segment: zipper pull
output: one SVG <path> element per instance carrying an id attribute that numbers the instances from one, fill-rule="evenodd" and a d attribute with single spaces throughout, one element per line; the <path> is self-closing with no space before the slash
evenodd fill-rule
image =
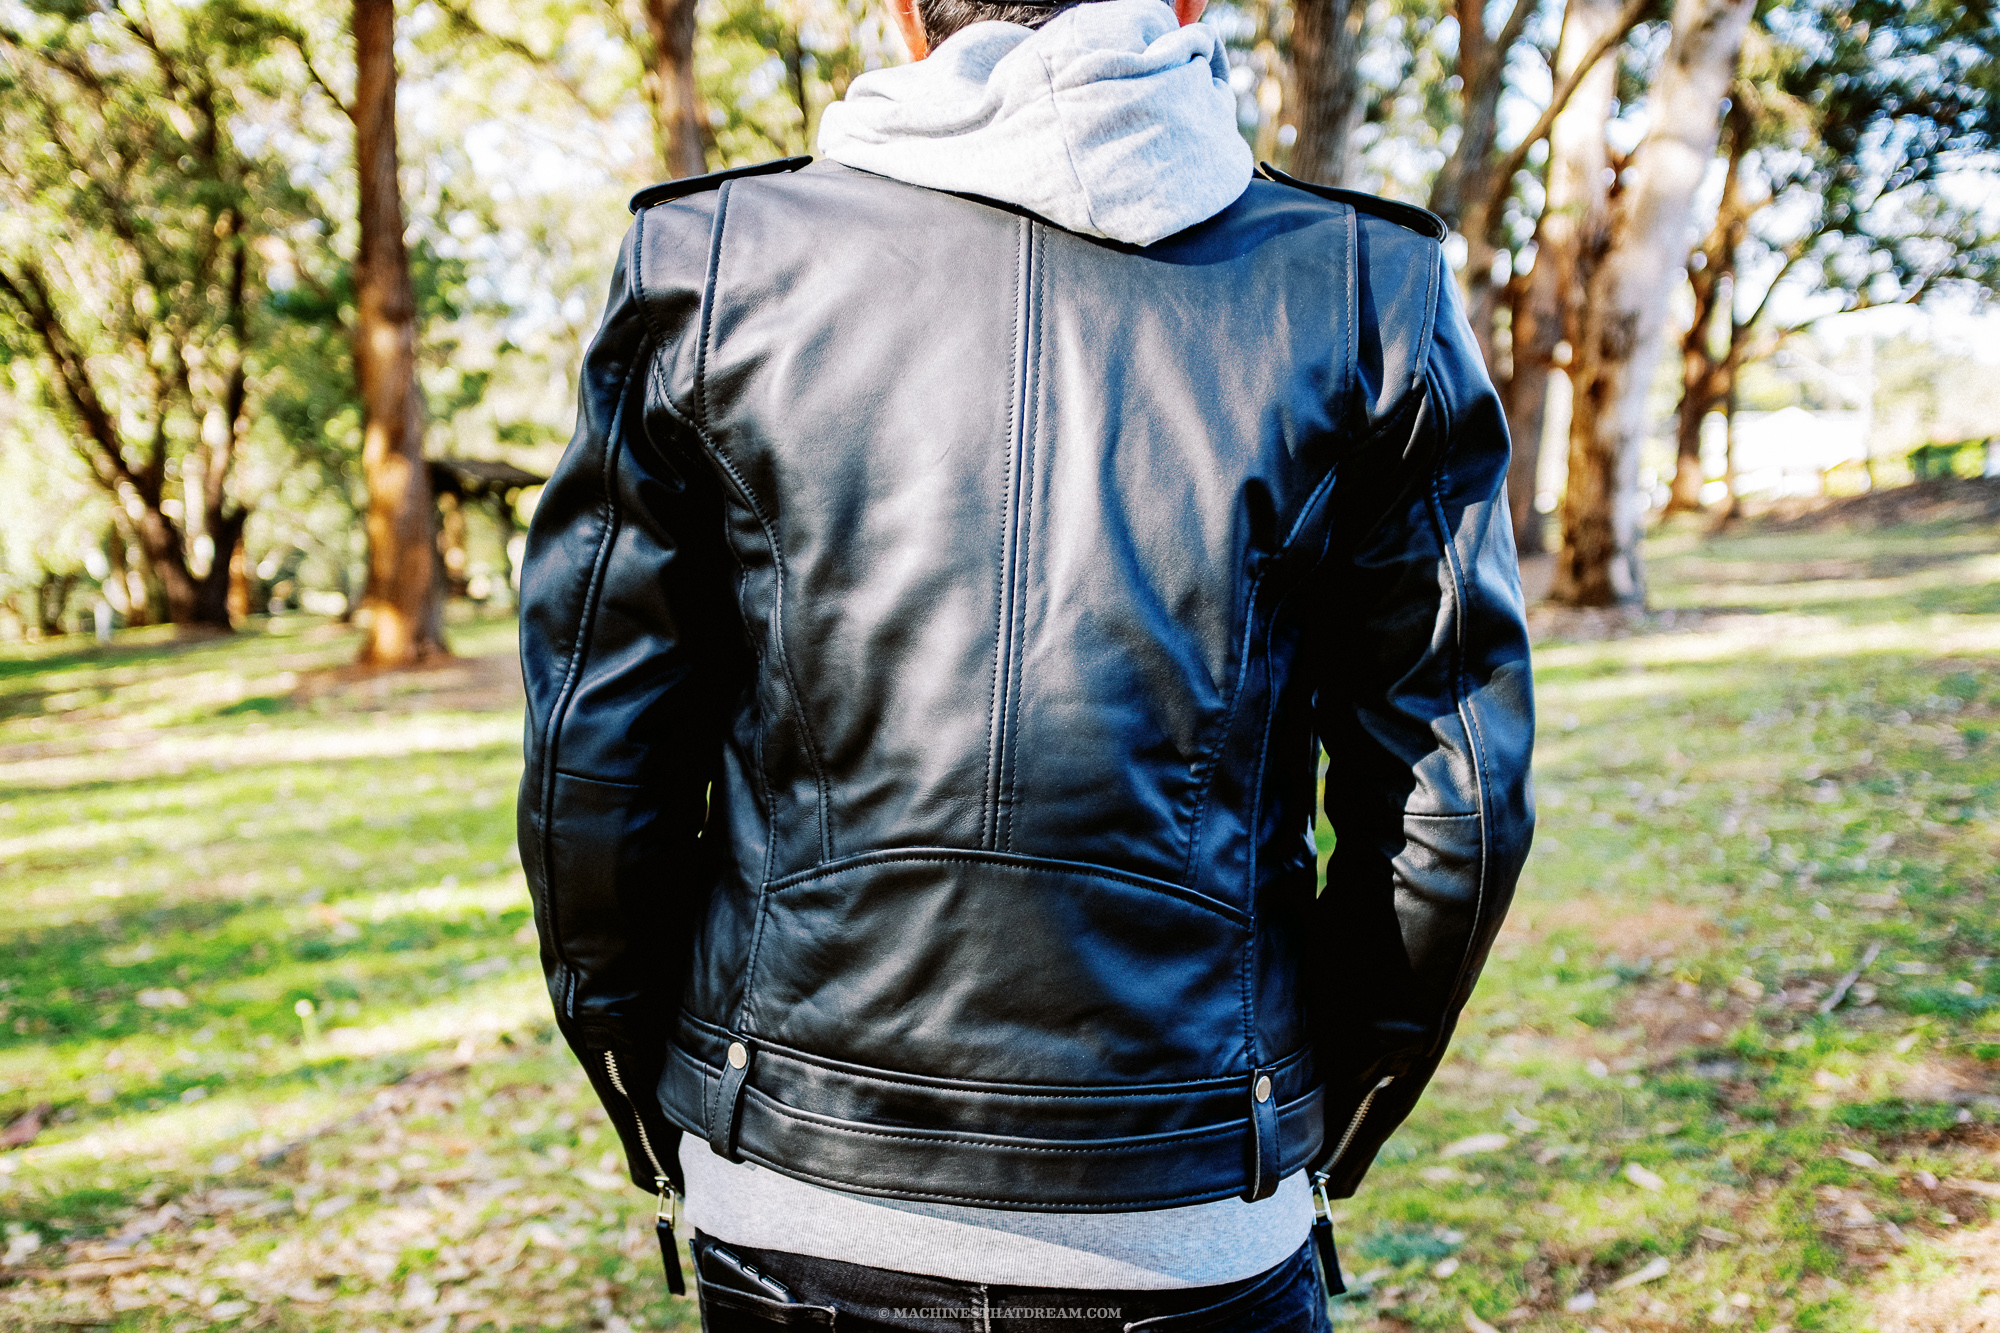
<path id="1" fill-rule="evenodd" d="M 1335 1246 L 1330 1213 L 1330 1202 L 1327 1196 L 1327 1173 L 1321 1172 L 1314 1176 L 1312 1188 L 1315 1218 L 1312 1227 L 1312 1236 L 1324 1291 L 1329 1298 L 1347 1294 Z"/>
<path id="2" fill-rule="evenodd" d="M 670 1293 L 677 1296 L 686 1296 L 686 1290 L 674 1230 L 674 1204 L 677 1200 L 666 1176 L 658 1175 L 655 1180 L 659 1191 L 656 1215 L 656 1233 L 661 1249 L 667 1284 Z"/>

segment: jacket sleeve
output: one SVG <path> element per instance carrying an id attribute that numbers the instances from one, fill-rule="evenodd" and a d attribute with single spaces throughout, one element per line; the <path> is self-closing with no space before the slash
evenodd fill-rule
<path id="1" fill-rule="evenodd" d="M 727 645 L 742 642 L 731 604 L 719 497 L 683 430 L 655 399 L 655 367 L 677 344 L 674 302 L 648 299 L 639 278 L 646 215 L 640 216 L 621 252 L 603 322 L 583 360 L 577 428 L 533 515 L 522 572 L 520 644 L 528 707 L 517 826 L 549 990 L 561 1032 L 581 1060 L 624 1143 L 634 1183 L 651 1190 L 662 1175 L 678 1185 L 677 1133 L 659 1109 L 655 1090 L 707 882 L 706 791 L 721 762 L 723 699 L 735 668 Z"/>
<path id="2" fill-rule="evenodd" d="M 1336 547 L 1329 551 L 1317 649 L 1316 726 L 1328 757 L 1324 807 L 1338 839 L 1312 916 L 1312 953 L 1339 966 L 1319 969 L 1314 1040 L 1330 1094 L 1326 1144 L 1320 1163 L 1335 1197 L 1352 1195 L 1381 1145 L 1409 1113 L 1440 1060 L 1504 915 L 1529 846 L 1533 820 L 1529 768 L 1533 721 L 1527 634 L 1504 486 L 1509 452 L 1504 416 L 1435 245 L 1426 243 L 1429 265 L 1398 265 L 1393 280 L 1405 289 L 1360 302 L 1382 322 L 1360 336 L 1363 398 L 1373 390 L 1385 405 L 1364 441 L 1338 465 L 1331 499 Z M 1419 299 L 1411 275 L 1428 273 L 1428 293 Z M 1391 393 L 1398 373 L 1407 379 L 1407 392 Z"/>

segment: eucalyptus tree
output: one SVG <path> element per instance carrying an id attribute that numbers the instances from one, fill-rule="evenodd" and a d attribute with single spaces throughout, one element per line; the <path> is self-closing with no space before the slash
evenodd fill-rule
<path id="1" fill-rule="evenodd" d="M 1677 413 L 1677 463 L 1668 512 L 1700 508 L 1702 423 L 1717 409 L 1732 419 L 1736 382 L 1745 362 L 1768 355 L 1787 337 L 1823 317 L 1881 305 L 1919 303 L 1949 289 L 2000 289 L 2000 235 L 1977 195 L 1963 189 L 2000 144 L 2000 101 L 1994 75 L 2000 68 L 2000 29 L 1988 11 L 1927 0 L 1812 0 L 1763 13 L 1747 47 L 1726 122 L 1726 178 L 1714 223 L 1689 266 L 1695 313 L 1682 342 L 1683 392 Z M 1780 293 L 1788 298 L 1782 318 L 1773 306 Z"/>
<path id="2" fill-rule="evenodd" d="M 1532 261 L 1524 273 L 1517 264 L 1508 284 L 1509 325 L 1505 366 L 1493 364 L 1506 412 L 1513 448 L 1509 477 L 1510 516 L 1521 555 L 1540 555 L 1548 550 L 1544 527 L 1535 503 L 1550 376 L 1558 372 L 1555 355 L 1564 340 L 1579 337 L 1579 299 L 1576 264 L 1582 222 L 1600 213 L 1607 197 L 1611 154 L 1604 134 L 1616 108 L 1617 61 L 1606 55 L 1631 29 L 1632 10 L 1625 0 L 1568 0 L 1552 69 L 1556 89 L 1564 95 L 1551 116 L 1546 110 L 1548 145 L 1539 208 L 1531 235 Z M 1491 283 L 1490 275 L 1470 273 L 1470 283 Z"/>
<path id="3" fill-rule="evenodd" d="M 1675 0 L 1669 40 L 1647 95 L 1648 129 L 1623 166 L 1604 204 L 1586 221 L 1576 263 L 1581 316 L 1568 373 L 1572 388 L 1568 479 L 1561 507 L 1562 535 L 1550 597 L 1561 604 L 1593 607 L 1643 602 L 1646 590 L 1638 545 L 1643 514 L 1637 479 L 1639 449 L 1648 431 L 1646 399 L 1665 333 L 1670 300 L 1691 249 L 1696 197 L 1716 151 L 1720 114 L 1756 0 Z"/>
<path id="4" fill-rule="evenodd" d="M 231 570 L 250 511 L 234 477 L 255 410 L 254 347 L 266 274 L 259 243 L 298 220 L 300 200 L 270 156 L 239 143 L 234 124 L 248 101 L 270 98 L 266 58 L 280 35 L 279 24 L 237 0 L 212 0 L 156 9 L 128 0 L 45 0 L 0 9 L 0 316 L 14 324 L 14 345 L 32 347 L 40 395 L 114 507 L 128 517 L 164 616 L 176 624 L 228 629 Z"/>
<path id="5" fill-rule="evenodd" d="M 1505 383 L 1507 368 L 1495 351 L 1496 323 L 1502 291 L 1495 278 L 1504 212 L 1532 152 L 1550 133 L 1570 101 L 1660 0 L 1626 0 L 1609 10 L 1591 0 L 1571 0 L 1563 7 L 1556 58 L 1548 62 L 1551 90 L 1530 128 L 1505 149 L 1499 147 L 1501 102 L 1540 0 L 1514 0 L 1497 27 L 1489 23 L 1484 0 L 1457 0 L 1457 48 L 1454 63 L 1458 94 L 1458 132 L 1451 151 L 1433 180 L 1427 205 L 1463 237 L 1467 251 L 1461 276 L 1468 300 L 1468 315 L 1489 367 Z"/>

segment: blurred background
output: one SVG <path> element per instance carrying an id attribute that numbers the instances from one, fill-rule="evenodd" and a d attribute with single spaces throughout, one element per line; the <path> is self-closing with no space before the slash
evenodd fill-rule
<path id="1" fill-rule="evenodd" d="M 511 826 L 521 707 L 511 620 L 524 527 L 573 423 L 574 385 L 636 188 L 812 149 L 819 116 L 860 73 L 904 59 L 879 7 L 856 0 L 293 0 L 0 0 L 0 1327 L 127 1328 L 692 1328 L 692 1308 L 663 1294 L 646 1207 L 547 1016 Z M 1542 831 L 1514 913 L 1439 1084 L 1338 1219 L 1351 1290 L 1335 1319 L 1369 1329 L 2000 1329 L 2000 1011 L 1987 974 L 2000 942 L 2000 331 L 1986 299 L 2000 282 L 2000 21 L 1986 4 L 1724 0 L 1215 0 L 1245 138 L 1278 169 L 1432 208 L 1516 440 L 1510 497 L 1538 648 Z"/>

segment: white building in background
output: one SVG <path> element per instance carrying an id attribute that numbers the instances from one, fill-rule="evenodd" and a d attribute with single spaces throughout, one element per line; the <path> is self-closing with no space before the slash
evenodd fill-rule
<path id="1" fill-rule="evenodd" d="M 1825 473 L 1844 464 L 1866 465 L 1870 416 L 1865 411 L 1817 411 L 1791 406 L 1773 412 L 1737 412 L 1735 420 L 1736 488 L 1739 496 L 1814 496 L 1823 493 Z M 1704 476 L 1719 489 L 1725 468 L 1725 423 L 1718 414 L 1705 421 L 1703 448 Z M 1723 493 L 1719 490 L 1710 499 L 1719 499 Z"/>
<path id="2" fill-rule="evenodd" d="M 1825 491 L 1825 473 L 1844 464 L 1859 469 L 1867 464 L 1871 414 L 1863 410 L 1817 411 L 1794 406 L 1775 411 L 1738 411 L 1736 418 L 1737 495 L 1747 497 L 1817 496 Z M 1545 515 L 1554 512 L 1567 476 L 1568 385 L 1565 376 L 1551 378 L 1550 404 L 1538 476 L 1536 508 Z M 1660 420 L 1642 455 L 1639 481 L 1654 510 L 1665 504 L 1675 464 L 1674 420 Z M 1717 412 L 1703 422 L 1703 503 L 1716 504 L 1726 496 L 1726 420 Z"/>

